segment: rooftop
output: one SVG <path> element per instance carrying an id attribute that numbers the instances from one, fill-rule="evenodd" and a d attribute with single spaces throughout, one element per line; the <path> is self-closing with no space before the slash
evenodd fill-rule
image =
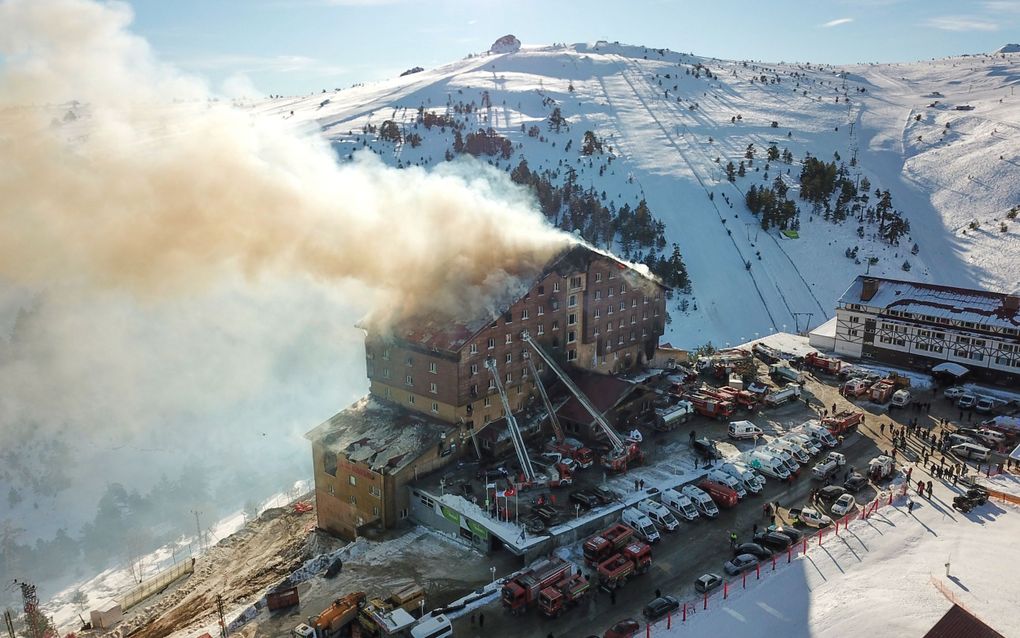
<path id="1" fill-rule="evenodd" d="M 597 259 L 607 259 L 616 264 L 619 269 L 633 274 L 636 280 L 641 280 L 664 287 L 660 280 L 649 272 L 644 266 L 624 262 L 610 253 L 576 242 L 556 255 L 538 273 L 508 273 L 516 278 L 519 285 L 507 287 L 501 297 L 493 300 L 489 307 L 476 317 L 419 317 L 406 321 L 394 331 L 405 340 L 428 348 L 454 352 L 458 351 L 479 332 L 496 320 L 511 306 L 531 291 L 534 286 L 551 274 L 567 275 L 587 269 L 591 262 Z"/>
<path id="2" fill-rule="evenodd" d="M 873 277 L 858 276 L 838 300 L 838 304 L 859 304 L 939 319 L 973 323 L 979 328 L 1020 328 L 1020 309 L 1007 307 L 1007 294 L 924 283 Z M 873 279 L 878 282 L 877 289 L 871 299 L 862 299 L 865 279 Z"/>
<path id="3" fill-rule="evenodd" d="M 580 389 L 600 413 L 604 414 L 624 400 L 637 386 L 636 384 L 613 376 L 592 373 L 586 374 L 574 373 L 570 375 Z M 571 396 L 569 400 L 557 411 L 559 417 L 579 424 L 590 425 L 595 420 L 575 397 Z"/>
<path id="4" fill-rule="evenodd" d="M 330 449 L 342 454 L 351 461 L 367 464 L 373 471 L 383 473 L 396 473 L 419 457 L 422 451 L 438 443 L 453 429 L 450 425 L 370 395 L 361 399 L 308 432 L 305 437 L 313 441 L 321 441 Z"/>

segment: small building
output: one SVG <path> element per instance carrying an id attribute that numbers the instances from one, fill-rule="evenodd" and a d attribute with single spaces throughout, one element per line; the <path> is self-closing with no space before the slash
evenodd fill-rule
<path id="1" fill-rule="evenodd" d="M 952 362 L 966 367 L 976 377 L 992 383 L 1009 384 L 1020 383 L 1020 294 L 1010 294 L 875 277 L 858 276 L 837 302 L 836 316 L 835 353 L 900 366 L 929 370 L 941 362 Z"/>
<path id="2" fill-rule="evenodd" d="M 408 517 L 407 491 L 403 489 L 407 483 L 447 464 L 456 457 L 464 441 L 458 434 L 458 428 L 371 396 L 367 396 L 305 434 L 312 444 L 318 527 L 344 538 L 354 539 L 365 527 L 392 528 L 398 521 Z"/>

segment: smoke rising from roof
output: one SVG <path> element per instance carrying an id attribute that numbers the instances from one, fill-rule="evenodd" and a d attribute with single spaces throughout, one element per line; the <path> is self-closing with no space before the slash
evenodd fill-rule
<path id="1" fill-rule="evenodd" d="M 0 276 L 29 285 L 72 279 L 81 285 L 122 288 L 144 296 L 185 293 L 238 270 L 253 278 L 271 271 L 327 280 L 356 279 L 375 291 L 374 309 L 393 315 L 463 311 L 485 303 L 509 283 L 502 273 L 533 272 L 569 239 L 546 224 L 524 195 L 496 172 L 461 165 L 443 166 L 430 174 L 419 168 L 391 169 L 367 154 L 340 166 L 328 145 L 315 134 L 300 134 L 269 118 L 255 118 L 239 108 L 212 101 L 202 83 L 156 61 L 144 42 L 127 31 L 132 15 L 124 5 L 101 5 L 85 0 L 13 0 L 0 6 L 0 53 L 6 62 L 0 73 L 0 190 L 4 195 L 4 213 L 0 220 Z"/>

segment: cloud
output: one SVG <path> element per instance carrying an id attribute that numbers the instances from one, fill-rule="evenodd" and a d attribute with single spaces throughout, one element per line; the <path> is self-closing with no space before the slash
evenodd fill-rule
<path id="1" fill-rule="evenodd" d="M 922 24 L 927 27 L 947 31 L 957 32 L 978 31 L 990 32 L 999 30 L 1000 27 L 998 23 L 988 19 L 976 16 L 966 15 L 948 15 L 928 18 Z"/>
<path id="2" fill-rule="evenodd" d="M 244 74 L 267 73 L 300 73 L 304 75 L 342 75 L 350 71 L 349 67 L 329 64 L 307 56 L 291 54 L 265 55 L 227 54 L 211 54 L 184 58 L 179 58 L 175 61 L 179 66 L 196 71 L 217 71 L 224 70 Z"/>
<path id="3" fill-rule="evenodd" d="M 838 26 L 850 23 L 855 20 L 852 18 L 839 18 L 826 22 L 820 26 L 824 28 L 829 28 Z"/>
<path id="4" fill-rule="evenodd" d="M 1016 0 L 990 0 L 982 3 L 985 10 L 995 13 L 1020 13 L 1020 1 Z"/>

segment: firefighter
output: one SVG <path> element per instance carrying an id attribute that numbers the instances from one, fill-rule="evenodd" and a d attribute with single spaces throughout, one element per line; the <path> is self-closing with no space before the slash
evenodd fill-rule
<path id="1" fill-rule="evenodd" d="M 736 531 L 731 531 L 729 535 L 730 547 L 732 549 L 736 547 L 738 538 Z"/>

